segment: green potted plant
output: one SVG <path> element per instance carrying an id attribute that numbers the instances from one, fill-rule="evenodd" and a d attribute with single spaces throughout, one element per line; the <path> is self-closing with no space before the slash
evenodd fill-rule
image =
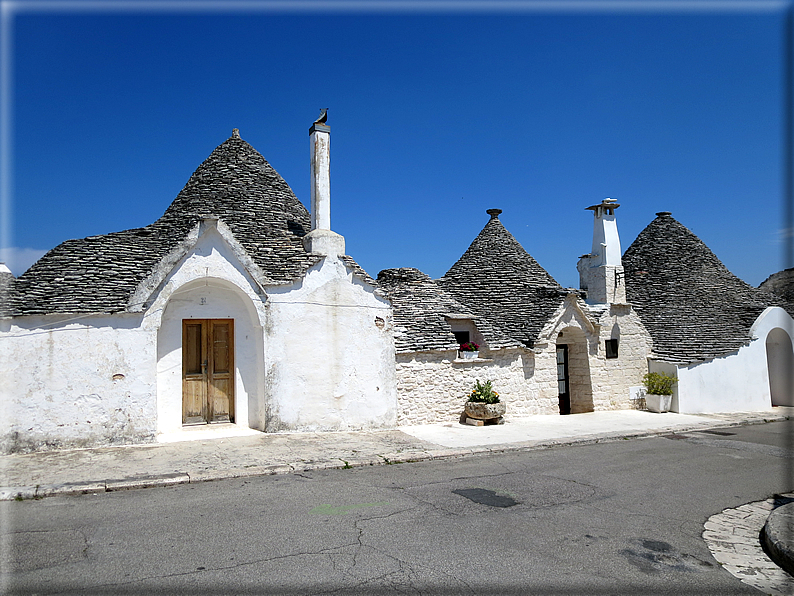
<path id="1" fill-rule="evenodd" d="M 467 401 L 465 405 L 465 415 L 474 422 L 465 421 L 468 423 L 478 425 L 476 421 L 481 421 L 480 424 L 484 424 L 485 421 L 493 421 L 500 425 L 503 421 L 503 416 L 506 410 L 505 404 L 500 401 L 499 394 L 492 388 L 492 381 L 488 380 L 482 383 L 477 379 L 474 388 L 470 393 Z"/>
<path id="2" fill-rule="evenodd" d="M 671 405 L 673 390 L 673 386 L 678 379 L 665 373 L 650 372 L 643 376 L 643 382 L 647 391 L 645 397 L 645 401 L 647 409 L 654 412 L 660 413 L 669 411 Z"/>
<path id="3" fill-rule="evenodd" d="M 459 350 L 459 354 L 461 358 L 466 359 L 475 359 L 479 357 L 479 345 L 474 342 L 467 342 L 460 345 Z"/>

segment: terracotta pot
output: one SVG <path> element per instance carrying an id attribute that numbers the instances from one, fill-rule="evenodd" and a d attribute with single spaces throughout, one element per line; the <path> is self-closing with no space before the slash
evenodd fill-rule
<path id="1" fill-rule="evenodd" d="M 487 420 L 502 417 L 507 409 L 503 402 L 499 402 L 492 404 L 477 402 L 466 402 L 465 407 L 465 412 L 467 416 L 473 419 Z"/>

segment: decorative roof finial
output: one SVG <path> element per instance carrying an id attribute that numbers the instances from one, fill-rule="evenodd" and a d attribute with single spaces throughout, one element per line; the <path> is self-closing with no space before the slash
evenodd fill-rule
<path id="1" fill-rule="evenodd" d="M 672 215 L 671 212 L 667 211 L 661 211 L 663 212 L 658 212 L 656 213 L 657 217 L 669 217 Z"/>
<path id="2" fill-rule="evenodd" d="M 328 108 L 322 108 L 319 117 L 315 120 L 314 124 L 325 124 L 327 120 L 327 114 Z"/>
<path id="3" fill-rule="evenodd" d="M 232 138 L 240 139 L 239 129 L 238 128 L 234 128 L 232 132 Z"/>
<path id="4" fill-rule="evenodd" d="M 503 210 L 499 209 L 490 209 L 486 210 L 486 213 L 491 216 L 491 219 L 498 219 L 499 214 L 501 214 Z"/>

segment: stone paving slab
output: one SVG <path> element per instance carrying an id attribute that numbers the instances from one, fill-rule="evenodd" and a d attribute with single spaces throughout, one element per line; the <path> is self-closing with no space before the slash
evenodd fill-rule
<path id="1" fill-rule="evenodd" d="M 794 578 L 772 561 L 761 546 L 760 532 L 776 504 L 774 497 L 766 500 L 743 505 L 739 507 L 725 510 L 711 517 L 704 525 L 703 538 L 715 558 L 725 569 L 744 583 L 753 587 L 764 593 L 779 596 L 789 596 L 794 593 Z"/>

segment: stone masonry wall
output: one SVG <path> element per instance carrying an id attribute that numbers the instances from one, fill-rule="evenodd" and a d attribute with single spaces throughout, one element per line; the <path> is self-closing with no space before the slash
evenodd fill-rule
<path id="1" fill-rule="evenodd" d="M 485 357 L 468 363 L 456 360 L 457 351 L 414 352 L 397 354 L 398 425 L 410 425 L 449 422 L 458 422 L 469 394 L 476 380 L 484 381 L 491 380 L 502 401 L 507 405 L 506 419 L 534 414 L 547 413 L 548 404 L 538 398 L 538 392 L 535 380 L 535 357 L 529 350 L 517 348 L 496 350 L 480 355 Z"/>

